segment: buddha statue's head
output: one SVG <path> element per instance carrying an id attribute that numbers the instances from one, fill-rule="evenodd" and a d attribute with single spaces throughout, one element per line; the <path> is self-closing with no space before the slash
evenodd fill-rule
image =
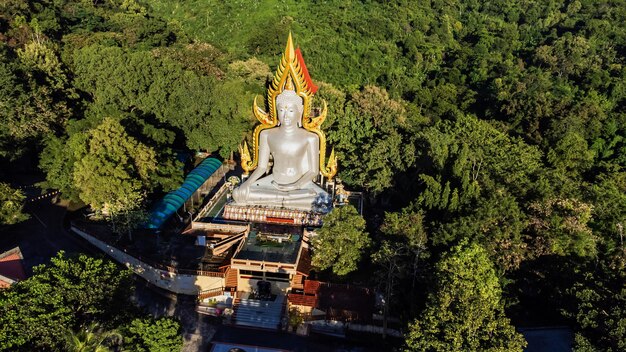
<path id="1" fill-rule="evenodd" d="M 303 102 L 302 98 L 293 90 L 288 90 L 286 89 L 276 97 L 276 105 L 278 118 L 281 125 L 290 126 L 296 123 L 298 127 L 302 127 Z"/>

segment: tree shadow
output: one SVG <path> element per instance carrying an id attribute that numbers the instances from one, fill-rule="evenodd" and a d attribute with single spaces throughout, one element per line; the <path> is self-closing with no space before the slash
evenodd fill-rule
<path id="1" fill-rule="evenodd" d="M 576 269 L 579 265 L 580 259 L 568 256 L 546 255 L 533 260 L 523 262 L 518 269 L 510 275 L 512 283 L 505 287 L 505 295 L 514 299 L 507 307 L 507 314 L 515 325 L 528 327 L 539 326 L 569 325 L 570 321 L 562 315 L 562 311 L 575 305 L 568 296 L 566 291 L 580 275 Z"/>

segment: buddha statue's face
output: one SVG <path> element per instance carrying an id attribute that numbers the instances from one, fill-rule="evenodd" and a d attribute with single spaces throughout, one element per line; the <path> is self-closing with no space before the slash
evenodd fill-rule
<path id="1" fill-rule="evenodd" d="M 288 127 L 298 123 L 300 118 L 300 113 L 298 108 L 295 104 L 291 103 L 281 103 L 283 104 L 278 104 L 277 108 L 278 116 L 280 122 L 282 126 Z"/>
<path id="2" fill-rule="evenodd" d="M 281 125 L 286 127 L 295 126 L 299 126 L 300 122 L 301 122 L 303 106 L 301 98 L 296 95 L 292 91 L 287 93 L 283 93 L 277 97 L 277 113 L 279 121 Z"/>

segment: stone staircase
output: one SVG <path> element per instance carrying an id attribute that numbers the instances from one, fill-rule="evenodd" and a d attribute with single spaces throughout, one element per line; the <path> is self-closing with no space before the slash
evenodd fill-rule
<path id="1" fill-rule="evenodd" d="M 202 270 L 209 271 L 219 271 L 220 268 L 225 260 L 226 256 L 226 254 L 222 253 L 224 254 L 216 255 L 208 254 L 203 258 L 202 269 Z"/>
<path id="2" fill-rule="evenodd" d="M 278 296 L 275 301 L 264 301 L 252 299 L 236 299 L 234 303 L 234 309 L 233 318 L 236 325 L 276 330 L 280 328 L 283 312 L 284 314 L 285 296 Z"/>
<path id="3" fill-rule="evenodd" d="M 233 269 L 229 267 L 226 271 L 225 276 L 225 287 L 231 288 L 235 288 L 236 290 L 238 283 L 238 269 Z"/>
<path id="4" fill-rule="evenodd" d="M 304 276 L 301 274 L 298 273 L 294 275 L 291 281 L 291 288 L 294 289 L 304 289 Z"/>

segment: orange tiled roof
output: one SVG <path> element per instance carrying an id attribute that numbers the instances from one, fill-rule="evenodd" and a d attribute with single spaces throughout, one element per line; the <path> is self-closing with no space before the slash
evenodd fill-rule
<path id="1" fill-rule="evenodd" d="M 316 307 L 317 305 L 317 297 L 316 295 L 312 295 L 296 294 L 291 293 L 289 294 L 288 295 L 288 299 L 291 304 L 312 307 Z"/>
<path id="2" fill-rule="evenodd" d="M 320 281 L 312 280 L 306 280 L 304 284 L 304 292 L 307 294 L 316 294 L 318 291 L 321 284 L 321 282 Z"/>

